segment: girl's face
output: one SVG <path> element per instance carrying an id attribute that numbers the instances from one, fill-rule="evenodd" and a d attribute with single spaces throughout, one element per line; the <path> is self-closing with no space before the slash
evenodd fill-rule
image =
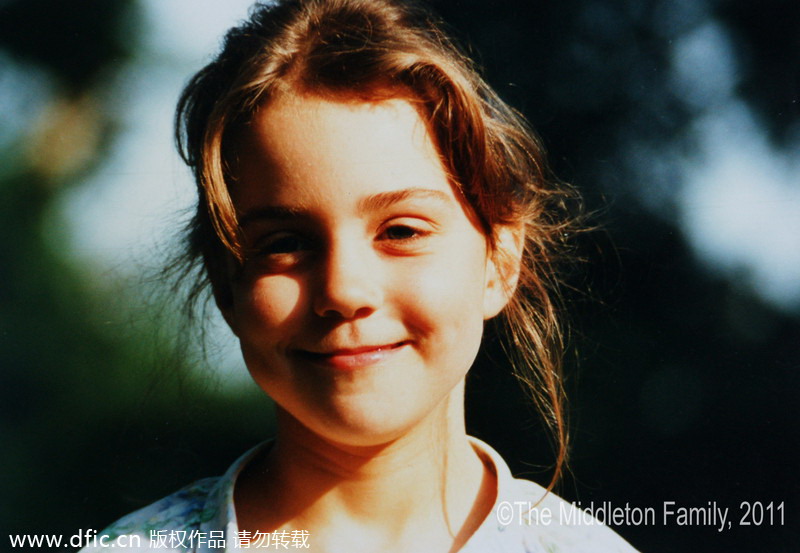
<path id="1" fill-rule="evenodd" d="M 245 360 L 254 379 L 285 411 L 322 437 L 348 445 L 378 445 L 396 438 L 437 415 L 457 391 L 479 348 L 484 319 L 496 315 L 508 300 L 493 263 L 487 254 L 487 240 L 448 180 L 422 119 L 410 104 L 402 99 L 370 103 L 342 103 L 313 97 L 283 95 L 273 100 L 259 112 L 237 143 L 236 180 L 230 190 L 250 254 L 242 270 L 231 279 L 233 302 L 223 313 L 240 341 Z"/>

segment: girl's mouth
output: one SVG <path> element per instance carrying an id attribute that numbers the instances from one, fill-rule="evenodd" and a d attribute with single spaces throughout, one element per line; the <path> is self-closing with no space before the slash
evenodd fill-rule
<path id="1" fill-rule="evenodd" d="M 305 350 L 298 350 L 298 355 L 303 358 L 323 367 L 341 371 L 351 371 L 383 363 L 401 351 L 410 341 L 403 341 L 395 343 L 380 345 L 361 346 L 350 348 L 339 348 L 324 352 L 316 352 Z"/>

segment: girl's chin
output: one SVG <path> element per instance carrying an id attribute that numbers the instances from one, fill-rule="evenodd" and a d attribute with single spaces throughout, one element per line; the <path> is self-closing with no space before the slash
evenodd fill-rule
<path id="1" fill-rule="evenodd" d="M 414 434 L 426 425 L 426 421 L 415 417 L 401 418 L 394 417 L 390 420 L 373 410 L 362 412 L 352 409 L 345 412 L 339 412 L 325 416 L 308 418 L 304 417 L 305 421 L 287 414 L 292 420 L 278 419 L 281 432 L 291 432 L 294 438 L 306 439 L 310 442 L 318 441 L 325 442 L 338 446 L 356 448 L 383 447 L 403 438 Z"/>
<path id="2" fill-rule="evenodd" d="M 287 392 L 283 395 L 273 396 L 277 407 L 279 432 L 312 442 L 317 440 L 355 447 L 373 447 L 389 444 L 403 438 L 422 436 L 428 444 L 433 434 L 438 442 L 452 428 L 457 431 L 463 431 L 463 378 L 451 386 L 440 386 L 440 392 L 432 393 L 437 383 L 432 383 L 427 390 L 422 385 L 410 390 L 399 390 L 379 380 L 371 388 L 366 386 L 357 392 L 348 391 L 341 393 L 330 389 L 311 394 L 303 394 L 296 388 L 292 390 L 272 390 Z"/>
<path id="3" fill-rule="evenodd" d="M 416 426 L 412 424 L 403 424 L 397 423 L 391 424 L 386 421 L 366 420 L 361 416 L 356 422 L 351 417 L 347 420 L 333 421 L 326 421 L 326 424 L 320 426 L 315 433 L 321 438 L 329 442 L 343 446 L 356 447 L 377 447 L 387 445 L 411 433 Z"/>

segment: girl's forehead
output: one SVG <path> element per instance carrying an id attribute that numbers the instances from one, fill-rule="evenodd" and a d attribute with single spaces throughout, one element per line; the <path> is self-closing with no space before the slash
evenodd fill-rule
<path id="1" fill-rule="evenodd" d="M 351 145 L 375 145 L 377 158 L 386 158 L 391 156 L 377 155 L 384 146 L 391 147 L 396 156 L 400 154 L 436 153 L 425 122 L 412 104 L 404 99 L 396 98 L 370 102 L 343 99 L 335 100 L 312 95 L 284 94 L 272 100 L 256 113 L 249 127 L 249 132 L 245 138 L 266 149 L 286 154 L 306 154 L 309 149 L 321 150 L 325 148 L 338 149 Z M 303 137 L 305 141 L 291 140 Z M 414 146 L 410 151 L 408 145 Z"/>
<path id="2" fill-rule="evenodd" d="M 342 189 L 349 183 L 353 189 L 371 188 L 378 192 L 396 188 L 428 186 L 451 189 L 449 179 L 423 119 L 411 103 L 400 98 L 374 102 L 352 102 L 334 101 L 314 96 L 285 95 L 274 99 L 259 110 L 237 141 L 236 186 L 231 187 L 234 195 L 240 194 L 239 185 L 270 182 L 274 193 L 287 196 L 301 194 L 310 190 L 331 189 L 336 193 L 347 192 Z"/>

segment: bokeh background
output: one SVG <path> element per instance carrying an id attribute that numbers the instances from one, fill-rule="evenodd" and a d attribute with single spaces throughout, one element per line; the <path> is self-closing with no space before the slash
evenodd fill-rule
<path id="1" fill-rule="evenodd" d="M 581 237 L 578 246 L 585 261 L 570 272 L 566 308 L 573 323 L 568 382 L 573 433 L 572 473 L 559 488 L 565 498 L 660 509 L 665 501 L 698 508 L 714 502 L 738 515 L 741 501 L 784 504 L 784 520 L 718 532 L 714 527 L 627 526 L 616 529 L 641 551 L 796 551 L 800 538 L 800 419 L 797 414 L 800 380 L 800 6 L 796 0 L 504 0 L 441 0 L 433 5 L 474 53 L 503 97 L 527 115 L 544 139 L 556 174 L 580 188 L 600 230 Z M 157 275 L 174 251 L 191 202 L 192 185 L 171 144 L 171 114 L 182 83 L 211 58 L 225 29 L 247 15 L 246 0 L 0 0 L 0 527 L 0 550 L 10 549 L 7 533 L 74 533 L 80 529 L 97 528 L 200 477 L 221 473 L 242 451 L 270 434 L 273 422 L 269 404 L 249 382 L 228 333 L 210 308 L 204 328 L 184 322 L 177 293 Z M 546 482 L 553 457 L 541 428 L 490 342 L 469 380 L 469 428 L 504 454 L 516 472 Z"/>

